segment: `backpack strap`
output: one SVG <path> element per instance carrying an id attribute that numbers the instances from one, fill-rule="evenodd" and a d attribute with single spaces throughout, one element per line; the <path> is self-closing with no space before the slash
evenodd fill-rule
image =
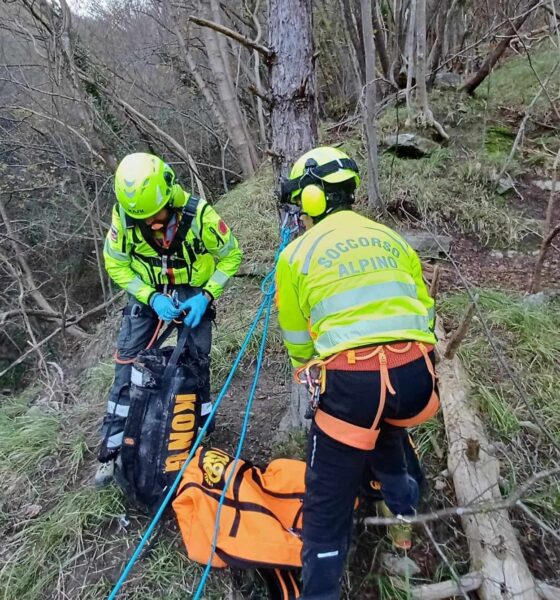
<path id="1" fill-rule="evenodd" d="M 301 570 L 297 569 L 282 569 L 276 568 L 272 569 L 260 568 L 257 571 L 264 581 L 267 587 L 270 600 L 294 600 L 300 598 L 301 590 L 300 582 Z"/>

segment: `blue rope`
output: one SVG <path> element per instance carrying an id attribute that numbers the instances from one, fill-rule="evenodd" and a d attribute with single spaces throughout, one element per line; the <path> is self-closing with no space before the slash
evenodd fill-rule
<path id="1" fill-rule="evenodd" d="M 210 556 L 195 594 L 192 600 L 199 600 L 203 592 L 205 584 L 210 572 L 213 558 L 216 550 L 219 532 L 219 526 L 222 506 L 223 506 L 229 486 L 234 476 L 246 436 L 249 422 L 250 412 L 255 396 L 266 345 L 268 329 L 272 304 L 272 295 L 267 295 L 266 300 L 267 306 L 263 326 L 263 331 L 256 364 L 255 372 L 245 411 L 244 419 L 232 468 L 223 488 L 217 509 L 216 518 L 216 522 Z"/>
<path id="2" fill-rule="evenodd" d="M 248 331 L 227 378 L 204 425 L 201 429 L 186 460 L 161 504 L 153 519 L 139 543 L 107 600 L 114 600 L 128 576 L 131 570 L 173 496 L 187 467 L 190 463 L 196 451 L 202 440 L 211 421 L 227 391 L 237 369 L 246 350 L 268 302 L 268 297 L 265 297 L 261 303 L 254 320 Z"/>
<path id="3" fill-rule="evenodd" d="M 250 393 L 243 424 L 242 433 L 236 454 L 235 465 L 238 460 L 246 433 L 250 412 L 262 363 L 268 328 L 274 290 L 274 274 L 279 254 L 288 243 L 293 232 L 290 228 L 283 226 L 280 234 L 281 242 L 275 255 L 274 266 L 264 279 L 261 285 L 261 290 L 265 296 L 261 302 L 254 319 L 247 333 L 226 380 L 203 427 L 201 428 L 188 456 L 180 470 L 147 529 L 112 590 L 107 600 L 114 600 L 128 576 L 138 558 L 173 496 L 180 482 L 185 471 L 190 463 L 204 436 L 208 427 L 227 391 L 252 338 L 262 315 L 266 309 L 263 331 L 252 388 Z M 219 517 L 229 479 L 221 496 L 217 517 L 211 556 L 202 578 L 196 598 L 199 598 L 207 578 L 215 551 L 219 526 Z"/>
<path id="4" fill-rule="evenodd" d="M 199 600 L 203 591 L 211 569 L 212 561 L 215 555 L 219 535 L 221 511 L 231 482 L 235 474 L 247 432 L 250 414 L 256 391 L 265 350 L 273 299 L 275 290 L 275 284 L 274 277 L 278 258 L 281 252 L 289 242 L 293 231 L 284 226 L 281 230 L 281 242 L 276 252 L 273 269 L 266 275 L 261 285 L 261 290 L 265 297 L 266 309 L 261 340 L 253 379 L 246 406 L 241 432 L 232 467 L 221 494 L 217 509 L 215 525 L 210 556 L 194 596 L 192 600 Z"/>

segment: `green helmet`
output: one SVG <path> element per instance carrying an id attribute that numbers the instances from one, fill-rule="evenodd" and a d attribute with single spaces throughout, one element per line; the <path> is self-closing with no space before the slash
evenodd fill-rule
<path id="1" fill-rule="evenodd" d="M 173 195 L 172 191 L 175 179 L 175 173 L 165 162 L 156 156 L 146 153 L 134 153 L 126 156 L 118 166 L 115 175 L 115 194 L 118 201 L 127 215 L 137 219 L 146 219 L 156 214 L 169 203 Z"/>
<path id="2" fill-rule="evenodd" d="M 343 152 L 337 148 L 325 146 L 313 149 L 301 156 L 294 164 L 289 177 L 291 198 L 297 197 L 305 186 L 319 179 L 329 184 L 334 184 L 343 182 L 353 178 L 357 188 L 360 183 L 359 171 L 356 163 Z"/>

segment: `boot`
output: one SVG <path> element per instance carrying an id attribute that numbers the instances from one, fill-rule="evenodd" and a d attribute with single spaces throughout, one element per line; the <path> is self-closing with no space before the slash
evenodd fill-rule
<path id="1" fill-rule="evenodd" d="M 106 462 L 100 463 L 96 473 L 94 479 L 95 486 L 99 488 L 104 487 L 108 485 L 113 482 L 114 476 L 115 464 L 115 460 L 110 460 Z"/>
<path id="2" fill-rule="evenodd" d="M 407 551 L 411 549 L 412 545 L 412 525 L 404 522 L 388 526 L 388 536 L 391 540 L 395 548 Z M 383 500 L 377 503 L 377 511 L 379 516 L 390 518 L 394 518 L 395 516 Z"/>

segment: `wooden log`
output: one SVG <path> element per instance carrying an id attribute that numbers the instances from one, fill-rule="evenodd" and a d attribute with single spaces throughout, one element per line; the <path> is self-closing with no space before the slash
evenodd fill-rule
<path id="1" fill-rule="evenodd" d="M 479 589 L 484 578 L 480 572 L 473 572 L 460 577 L 459 582 L 451 580 L 441 582 L 434 584 L 428 584 L 417 586 L 413 586 L 410 590 L 410 597 L 414 600 L 441 600 L 461 595 Z"/>
<path id="2" fill-rule="evenodd" d="M 452 474 L 458 505 L 465 506 L 477 502 L 499 503 L 502 499 L 498 483 L 499 479 L 499 462 L 493 455 L 481 420 L 468 396 L 468 379 L 458 357 L 439 362 L 438 371 L 440 396 L 448 444 L 448 470 Z M 478 594 L 481 600 L 535 600 L 539 598 L 536 585 L 523 556 L 506 510 L 500 510 L 461 517 L 462 525 L 468 541 L 472 567 L 481 573 L 482 579 Z M 438 338 L 443 341 L 441 324 L 439 324 Z M 445 348 L 441 348 L 441 355 L 445 354 Z"/>
<path id="3" fill-rule="evenodd" d="M 418 586 L 408 587 L 407 583 L 403 580 L 394 580 L 397 587 L 401 588 L 409 593 L 409 597 L 415 600 L 442 600 L 455 597 L 468 592 L 476 591 L 481 587 L 483 580 L 483 576 L 480 572 L 476 571 L 467 574 L 460 577 L 459 582 L 451 580 L 444 581 L 434 584 L 426 584 Z M 542 600 L 560 600 L 560 590 L 543 582 L 537 581 L 537 593 Z"/>

